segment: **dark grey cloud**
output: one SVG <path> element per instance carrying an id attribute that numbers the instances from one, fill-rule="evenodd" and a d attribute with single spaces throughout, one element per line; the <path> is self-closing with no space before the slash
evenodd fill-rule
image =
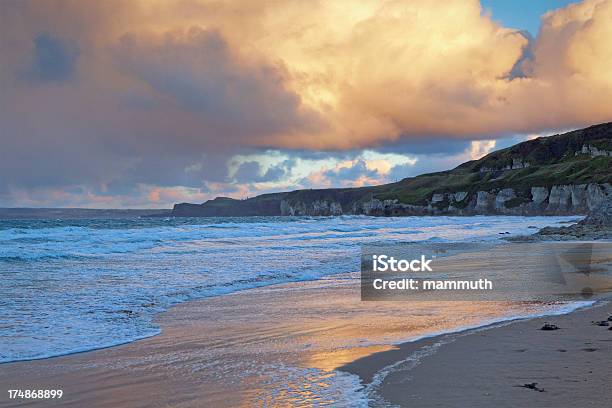
<path id="1" fill-rule="evenodd" d="M 343 182 L 348 182 L 357 180 L 362 177 L 375 178 L 382 177 L 375 169 L 368 169 L 366 163 L 363 159 L 358 159 L 352 166 L 329 170 L 324 172 L 325 178 L 332 182 L 332 185 L 342 185 Z"/>
<path id="2" fill-rule="evenodd" d="M 415 137 L 409 140 L 401 139 L 400 140 L 370 149 L 382 153 L 392 153 L 409 155 L 432 154 L 437 154 L 450 155 L 460 153 L 470 146 L 471 141 L 453 139 L 449 137 L 447 138 L 442 137 L 438 138 Z"/>
<path id="3" fill-rule="evenodd" d="M 80 53 L 79 49 L 74 41 L 62 40 L 49 33 L 40 33 L 33 40 L 33 48 L 30 63 L 22 76 L 30 80 L 48 82 L 59 82 L 68 80 L 74 77 L 76 69 L 77 60 Z"/>
<path id="4" fill-rule="evenodd" d="M 529 31 L 524 30 L 520 32 L 527 40 L 527 44 L 523 47 L 521 56 L 516 62 L 512 68 L 508 75 L 508 79 L 523 78 L 529 77 L 531 73 L 530 71 L 535 57 L 534 50 L 535 40 Z"/>
<path id="5" fill-rule="evenodd" d="M 241 164 L 237 170 L 234 176 L 235 180 L 240 183 L 260 181 L 258 180 L 261 179 L 260 171 L 261 173 L 261 166 L 259 162 L 253 161 L 249 161 Z"/>
<path id="6" fill-rule="evenodd" d="M 460 139 L 454 138 L 450 136 L 445 137 L 441 136 L 435 138 L 423 136 L 412 136 L 409 138 L 400 138 L 394 141 L 376 144 L 366 149 L 380 153 L 390 153 L 408 155 L 431 154 L 441 154 L 446 155 L 459 153 L 468 148 L 471 142 L 470 140 Z M 304 158 L 315 160 L 332 157 L 344 160 L 352 160 L 359 156 L 363 153 L 363 148 L 358 149 L 332 150 L 315 150 L 293 149 L 285 149 L 286 151 Z"/>
<path id="7" fill-rule="evenodd" d="M 390 182 L 396 182 L 408 177 L 412 177 L 423 173 L 428 171 L 421 166 L 414 167 L 416 166 L 409 164 L 401 164 L 392 167 L 387 177 Z M 439 166 L 431 166 L 429 170 L 437 169 Z"/>
<path id="8" fill-rule="evenodd" d="M 282 179 L 290 174 L 291 170 L 296 164 L 296 159 L 295 157 L 271 166 L 264 172 L 260 163 L 256 161 L 248 161 L 240 164 L 235 173 L 232 181 L 240 183 L 276 182 Z"/>

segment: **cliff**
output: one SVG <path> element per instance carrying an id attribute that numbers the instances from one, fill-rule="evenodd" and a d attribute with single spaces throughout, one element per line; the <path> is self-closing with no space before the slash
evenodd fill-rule
<path id="1" fill-rule="evenodd" d="M 201 204 L 176 204 L 172 212 L 173 216 L 297 216 L 301 215 L 320 216 L 358 214 L 381 216 L 502 214 L 531 215 L 587 214 L 600 206 L 612 191 L 612 122 L 562 134 L 530 140 L 490 154 L 478 160 L 464 163 L 452 170 L 421 175 L 385 185 L 357 188 L 298 190 L 289 192 L 267 194 L 244 200 L 219 197 Z"/>

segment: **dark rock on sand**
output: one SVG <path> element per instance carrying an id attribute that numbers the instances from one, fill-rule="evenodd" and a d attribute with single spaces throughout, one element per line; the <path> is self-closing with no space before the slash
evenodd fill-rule
<path id="1" fill-rule="evenodd" d="M 537 387 L 538 382 L 534 382 L 532 383 L 528 383 L 521 385 L 520 385 L 516 387 L 520 387 L 534 390 L 540 392 L 546 392 L 544 389 Z"/>
<path id="2" fill-rule="evenodd" d="M 598 326 L 608 326 L 610 325 L 608 321 L 604 320 L 600 321 L 595 321 L 592 323 Z"/>
<path id="3" fill-rule="evenodd" d="M 560 328 L 554 324 L 545 323 L 540 330 L 547 331 L 559 330 Z"/>

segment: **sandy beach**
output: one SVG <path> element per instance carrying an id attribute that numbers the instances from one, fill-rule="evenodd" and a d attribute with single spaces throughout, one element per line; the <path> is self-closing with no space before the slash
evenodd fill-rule
<path id="1" fill-rule="evenodd" d="M 382 379 L 373 377 L 377 371 L 391 364 L 396 364 L 393 371 L 383 378 L 377 389 L 383 405 L 390 404 L 409 407 L 518 407 L 608 407 L 612 398 L 611 379 L 612 326 L 600 326 L 593 323 L 612 317 L 612 305 L 607 302 L 560 316 L 550 316 L 514 322 L 495 327 L 442 336 L 402 345 L 396 349 L 366 357 L 347 365 L 342 369 L 359 375 L 367 385 Z M 560 330 L 547 331 L 540 330 L 545 323 L 555 324 Z"/>
<path id="2" fill-rule="evenodd" d="M 604 401 L 611 396 L 604 383 L 610 376 L 609 358 L 612 345 L 612 332 L 589 321 L 606 319 L 612 312 L 609 305 L 571 314 L 515 323 L 469 335 L 444 336 L 395 346 L 403 339 L 421 337 L 433 332 L 449 332 L 510 316 L 536 313 L 533 305 L 486 302 L 444 302 L 436 305 L 426 302 L 360 302 L 357 276 L 348 275 L 330 279 L 273 286 L 182 304 L 159 316 L 161 335 L 117 347 L 53 358 L 0 365 L 0 406 L 128 407 L 269 406 L 310 406 L 315 400 L 319 405 L 340 406 L 366 405 L 366 396 L 374 406 L 378 398 L 405 406 L 441 406 L 484 406 L 506 400 L 551 404 L 566 403 L 568 393 L 576 402 Z M 372 376 L 382 369 L 440 342 L 445 343 L 413 369 L 395 371 L 383 378 L 380 387 L 372 385 Z M 62 400 L 7 400 L 7 389 L 63 389 Z M 557 323 L 563 329 L 550 332 L 538 331 L 544 320 Z M 533 382 L 546 389 L 543 393 L 515 386 Z"/>

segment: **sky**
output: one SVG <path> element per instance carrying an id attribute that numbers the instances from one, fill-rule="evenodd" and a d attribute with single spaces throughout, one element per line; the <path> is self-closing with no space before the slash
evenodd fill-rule
<path id="1" fill-rule="evenodd" d="M 244 198 L 268 192 L 306 188 L 351 187 L 391 182 L 423 173 L 448 169 L 519 141 L 612 120 L 612 24 L 612 1 L 496 0 L 391 0 L 307 0 L 142 0 L 101 2 L 73 0 L 3 0 L 0 9 L 0 207 L 167 208 L 178 202 L 202 202 L 217 196 Z"/>
<path id="2" fill-rule="evenodd" d="M 577 0 L 482 0 L 481 4 L 484 10 L 489 11 L 492 15 L 493 19 L 498 21 L 505 26 L 529 31 L 532 36 L 537 36 L 540 26 L 541 16 L 545 14 L 546 12 L 564 7 L 573 3 L 577 3 Z"/>

